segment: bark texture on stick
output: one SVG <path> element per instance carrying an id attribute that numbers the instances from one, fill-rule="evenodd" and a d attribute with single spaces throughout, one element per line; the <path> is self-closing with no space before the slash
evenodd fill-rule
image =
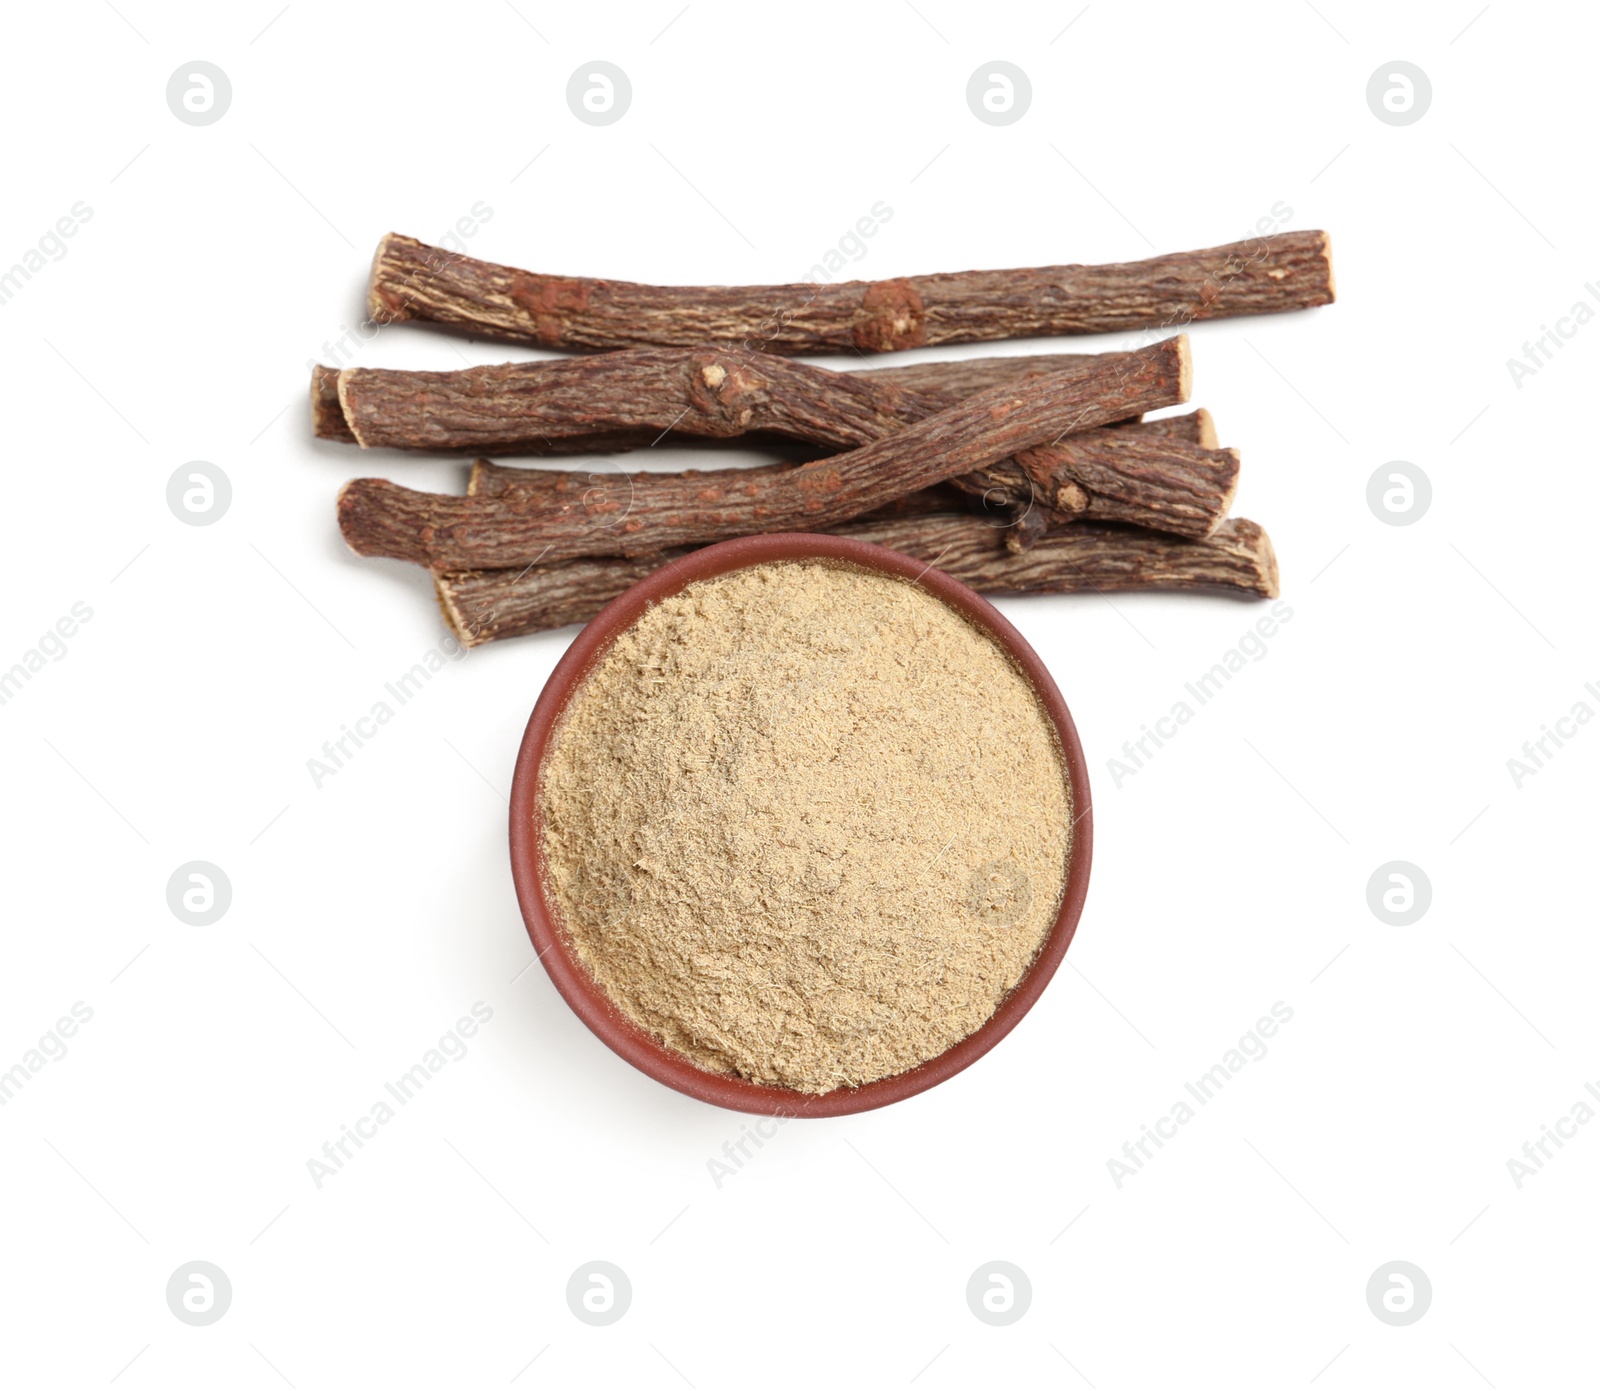
<path id="1" fill-rule="evenodd" d="M 767 353 L 878 352 L 943 344 L 1184 325 L 1195 320 L 1274 312 L 1330 303 L 1335 298 L 1328 237 L 1323 231 L 1291 231 L 1249 241 L 1126 263 L 962 272 L 833 284 L 667 287 L 620 281 L 538 274 L 468 258 L 391 232 L 381 240 L 374 259 L 368 293 L 369 315 L 377 322 L 427 320 L 483 336 L 553 349 L 590 351 L 642 346 L 740 345 Z"/>
<path id="2" fill-rule="evenodd" d="M 853 369 L 855 374 L 865 374 L 874 380 L 907 390 L 935 392 L 953 402 L 994 386 L 1020 383 L 1043 375 L 1090 369 L 1097 353 L 1047 353 L 1018 356 L 996 356 L 934 361 L 892 366 L 879 365 Z"/>
<path id="3" fill-rule="evenodd" d="M 469 497 L 500 497 L 525 491 L 532 495 L 569 496 L 574 488 L 633 485 L 656 474 L 610 474 L 599 470 L 586 474 L 531 468 L 507 467 L 482 459 L 473 462 L 466 491 Z M 981 510 L 971 493 L 947 481 L 902 495 L 854 519 L 864 521 L 915 515 L 961 513 Z M 996 524 L 1005 525 L 1005 513 L 998 511 Z"/>
<path id="4" fill-rule="evenodd" d="M 1164 590 L 1210 591 L 1267 599 L 1279 594 L 1277 564 L 1269 538 L 1254 521 L 1232 519 L 1205 541 L 1187 541 L 1130 529 L 1082 523 L 1044 537 L 1022 555 L 1008 551 L 1001 531 L 971 515 L 935 514 L 855 522 L 831 529 L 834 533 L 883 545 L 935 565 L 978 591 L 990 594 Z M 465 646 L 586 622 L 610 600 L 685 549 L 651 559 L 600 558 L 526 569 L 435 574 L 436 588 L 446 620 Z"/>
<path id="5" fill-rule="evenodd" d="M 512 568 L 595 554 L 640 555 L 739 535 L 836 525 L 915 491 L 1081 430 L 1187 399 L 1190 381 L 1188 342 L 1180 336 L 1131 353 L 1103 355 L 1088 374 L 1062 373 L 1022 385 L 993 389 L 850 452 L 802 465 L 651 476 L 651 489 L 598 486 L 579 492 L 570 482 L 539 484 L 497 497 L 456 497 L 417 492 L 376 478 L 347 483 L 339 499 L 339 519 L 346 541 L 359 554 L 405 559 L 436 569 Z"/>
<path id="6" fill-rule="evenodd" d="M 346 420 L 338 396 L 339 369 L 322 364 L 315 364 L 312 368 L 310 391 L 310 406 L 314 437 L 353 444 L 357 441 Z"/>
<path id="7" fill-rule="evenodd" d="M 911 390 L 883 380 L 895 372 L 839 372 L 737 349 L 632 349 L 586 358 L 426 372 L 352 368 L 335 373 L 336 411 L 326 410 L 326 377 L 319 377 L 313 407 L 335 417 L 362 446 L 503 455 L 627 447 L 629 441 L 654 441 L 670 430 L 687 437 L 729 439 L 749 432 L 787 437 L 834 451 L 860 447 L 959 402 L 992 376 L 1037 381 L 1008 358 L 1005 369 L 955 374 L 912 368 L 916 380 L 945 379 L 944 389 Z M 1101 431 L 992 466 L 961 484 L 992 508 L 1007 504 L 1024 516 L 1040 505 L 1061 518 L 1120 520 L 1186 535 L 1208 535 L 1227 513 L 1237 482 L 1238 456 L 1212 453 L 1186 442 L 1194 432 L 1165 421 Z M 642 474 L 633 479 L 633 500 L 646 507 L 678 483 Z M 1062 379 L 1084 379 L 1100 368 L 1098 356 L 1060 357 Z M 589 493 L 588 478 L 576 484 L 575 496 Z M 1202 437 L 1207 416 L 1195 416 Z"/>
<path id="8" fill-rule="evenodd" d="M 987 510 L 1008 506 L 1018 513 L 1041 507 L 1054 524 L 1080 519 L 1128 523 L 1199 539 L 1210 534 L 1224 521 L 1237 489 L 1241 461 L 1237 450 L 1208 448 L 1198 440 L 1215 437 L 1208 413 L 1199 410 L 1184 416 L 1087 431 L 1020 454 L 953 480 L 955 486 L 983 500 Z M 1027 530 L 1012 540 L 1026 548 Z"/>
<path id="9" fill-rule="evenodd" d="M 685 436 L 727 438 L 755 432 L 773 433 L 843 452 L 883 437 L 954 402 L 909 392 L 861 373 L 841 373 L 735 348 L 675 349 L 650 348 L 607 353 L 592 357 L 429 372 L 353 369 L 339 372 L 338 392 L 344 418 L 361 446 L 504 455 L 551 449 L 562 437 L 622 434 L 654 438 L 671 429 Z"/>
<path id="10" fill-rule="evenodd" d="M 312 390 L 313 427 L 317 436 L 374 447 L 497 455 L 601 451 L 652 443 L 669 431 L 691 438 L 727 438 L 754 432 L 777 434 L 836 450 L 854 448 L 984 390 L 1056 374 L 1083 375 L 1095 370 L 1096 354 L 1058 354 L 841 372 L 732 348 L 649 348 L 613 352 L 590 358 L 502 364 L 447 371 L 314 367 Z"/>
<path id="11" fill-rule="evenodd" d="M 1194 538 L 1208 536 L 1223 522 L 1235 494 L 1240 467 L 1237 451 L 1208 449 L 1192 441 L 1209 433 L 1209 415 L 1199 411 L 1163 420 L 1086 430 L 953 479 L 949 486 L 967 497 L 966 509 L 981 509 L 1002 524 L 1013 520 L 1019 529 L 1010 542 L 1025 549 L 1045 526 L 1082 519 L 1123 522 Z M 650 513 L 679 496 L 688 480 L 696 486 L 714 485 L 719 473 L 668 474 L 622 471 L 614 467 L 570 470 L 506 466 L 479 459 L 474 464 L 467 496 L 541 498 L 554 506 L 582 496 L 591 507 L 608 497 L 625 498 L 628 507 Z M 738 476 L 731 470 L 723 476 L 736 487 Z"/>

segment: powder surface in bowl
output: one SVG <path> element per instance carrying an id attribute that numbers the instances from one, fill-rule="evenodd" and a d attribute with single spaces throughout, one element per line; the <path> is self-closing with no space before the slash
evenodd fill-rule
<path id="1" fill-rule="evenodd" d="M 588 970 L 626 1016 L 701 1067 L 811 1094 L 895 1075 L 939 1054 L 983 1024 L 1026 971 L 1058 914 L 1072 843 L 1072 799 L 1057 737 L 1026 676 L 989 635 L 916 584 L 834 561 L 766 563 L 693 583 L 624 630 L 571 697 L 544 763 L 540 800 L 548 896 Z"/>

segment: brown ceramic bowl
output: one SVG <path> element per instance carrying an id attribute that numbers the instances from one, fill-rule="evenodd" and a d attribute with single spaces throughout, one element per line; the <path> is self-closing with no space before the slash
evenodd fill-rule
<path id="1" fill-rule="evenodd" d="M 1077 926 L 1087 891 L 1092 849 L 1092 815 L 1087 767 L 1072 718 L 1051 676 L 1029 644 L 986 600 L 940 571 L 892 550 L 850 539 L 812 534 L 776 534 L 730 540 L 694 552 L 664 566 L 617 597 L 587 624 L 553 671 L 534 708 L 520 748 L 511 791 L 510 846 L 516 893 L 533 944 L 555 986 L 582 1021 L 619 1056 L 661 1083 L 706 1102 L 743 1112 L 800 1117 L 844 1115 L 884 1106 L 924 1091 L 972 1065 L 1018 1024 L 1055 974 Z M 571 696 L 616 638 L 652 605 L 681 591 L 689 583 L 762 563 L 792 560 L 835 560 L 913 581 L 995 638 L 1027 674 L 1060 739 L 1077 818 L 1071 859 L 1058 919 L 1029 970 L 981 1028 L 915 1069 L 856 1087 L 810 1095 L 706 1071 L 657 1041 L 621 1013 L 582 964 L 545 892 L 539 801 L 542 765 L 550 739 Z"/>

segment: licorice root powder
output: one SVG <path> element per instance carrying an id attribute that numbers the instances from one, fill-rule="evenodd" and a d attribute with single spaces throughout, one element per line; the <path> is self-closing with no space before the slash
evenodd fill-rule
<path id="1" fill-rule="evenodd" d="M 767 562 L 695 583 L 650 609 L 619 637 L 573 694 L 545 759 L 540 802 L 548 896 L 589 972 L 628 1018 L 704 1069 L 816 1094 L 901 1073 L 939 1054 L 983 1025 L 1026 971 L 1057 917 L 1072 843 L 1072 799 L 1058 738 L 1027 677 L 988 634 L 915 583 L 834 561 Z"/>

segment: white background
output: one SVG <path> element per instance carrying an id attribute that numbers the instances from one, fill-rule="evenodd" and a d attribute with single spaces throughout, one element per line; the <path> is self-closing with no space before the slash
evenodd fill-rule
<path id="1" fill-rule="evenodd" d="M 82 199 L 93 217 L 0 311 L 8 431 L 3 668 L 81 601 L 94 617 L 0 712 L 6 862 L 0 1066 L 10 1067 L 79 999 L 94 1019 L 0 1111 L 5 1220 L 0 1374 L 13 1384 L 656 1384 L 975 1383 L 1439 1385 L 1572 1383 L 1591 1362 L 1600 1125 L 1589 1125 L 1518 1190 L 1506 1163 L 1600 1079 L 1592 899 L 1594 724 L 1516 789 L 1505 762 L 1598 680 L 1588 522 L 1596 503 L 1589 399 L 1600 329 L 1589 325 L 1519 390 L 1505 364 L 1600 279 L 1588 138 L 1597 22 L 1577 6 L 1310 4 L 712 6 L 172 4 L 88 0 L 9 11 L 3 265 Z M 347 554 L 333 521 L 340 482 L 364 473 L 459 491 L 465 468 L 311 441 L 306 366 L 359 320 L 370 250 L 389 229 L 436 240 L 478 201 L 492 209 L 470 251 L 537 270 L 685 283 L 799 279 L 878 200 L 894 209 L 854 275 L 1120 259 L 1235 240 L 1282 200 L 1294 226 L 1332 231 L 1341 300 L 1323 311 L 1196 328 L 1196 396 L 1245 459 L 1237 510 L 1269 527 L 1293 616 L 1256 662 L 1119 789 L 1105 764 L 1265 611 L 1217 597 L 1036 598 L 1001 603 L 1054 671 L 1080 726 L 1095 782 L 1098 854 L 1070 963 L 1017 1031 L 973 1070 L 891 1110 L 787 1127 L 718 1190 L 706 1165 L 747 1123 L 635 1074 L 578 1024 L 532 959 L 507 872 L 504 799 L 522 724 L 571 631 L 492 645 L 448 666 L 320 791 L 305 762 L 444 636 L 422 572 Z M 456 1063 L 319 1190 L 306 1164 L 479 999 L 495 1014 Z M 1119 1190 L 1106 1164 L 1279 999 L 1295 1011 L 1268 1051 Z M 534 354 L 391 326 L 354 360 L 442 368 Z M 600 57 L 630 74 L 632 109 L 607 129 L 579 124 L 563 97 L 573 69 Z M 614 1327 L 581 1325 L 565 1304 L 567 1276 L 595 1258 L 626 1269 L 634 1302 Z M 1380 525 L 1364 500 L 1369 475 L 1400 458 L 1430 475 L 1433 506 L 1415 526 Z M 209 128 L 180 124 L 164 102 L 169 74 L 197 58 L 229 74 L 233 105 Z M 198 458 L 227 472 L 234 500 L 215 526 L 182 526 L 165 505 L 168 476 Z M 191 1328 L 167 1310 L 168 1275 L 197 1258 L 227 1271 L 233 1304 L 216 1325 Z M 1421 865 L 1434 886 L 1428 915 L 1400 929 L 1368 911 L 1367 878 L 1394 858 Z M 166 906 L 168 876 L 195 858 L 224 868 L 234 901 L 215 926 L 184 925 Z M 1397 1258 L 1426 1270 L 1434 1300 L 1414 1326 L 1386 1326 L 1366 1305 L 1368 1275 Z M 1000 1330 L 967 1311 L 967 1277 L 994 1258 L 1026 1270 L 1031 1310 Z M 968 75 L 997 58 L 1030 74 L 1031 110 L 1003 129 L 968 112 Z M 1432 108 L 1404 129 L 1370 114 L 1368 76 L 1398 58 L 1429 73 Z"/>

